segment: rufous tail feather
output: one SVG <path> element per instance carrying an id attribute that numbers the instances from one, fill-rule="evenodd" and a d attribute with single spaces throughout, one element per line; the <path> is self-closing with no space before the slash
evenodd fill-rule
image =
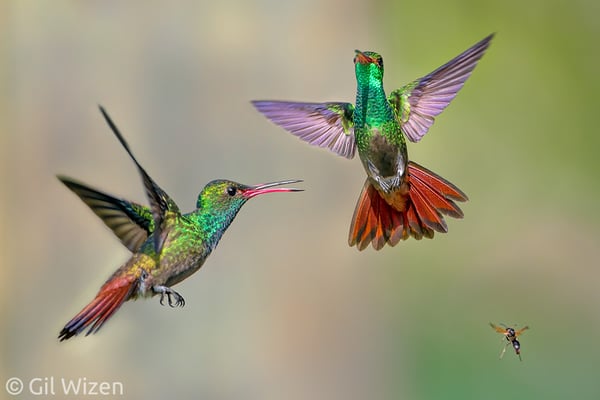
<path id="1" fill-rule="evenodd" d="M 74 317 L 70 320 L 60 332 L 58 338 L 62 341 L 66 340 L 80 333 L 89 327 L 86 336 L 92 333 L 96 333 L 102 326 L 119 308 L 133 293 L 136 288 L 136 280 L 134 276 L 120 276 L 112 279 L 105 283 L 98 293 L 95 298 Z"/>
<path id="2" fill-rule="evenodd" d="M 408 180 L 409 186 L 408 197 L 400 210 L 387 203 L 368 178 L 363 187 L 351 223 L 349 237 L 350 246 L 356 245 L 359 250 L 363 250 L 371 243 L 375 250 L 380 250 L 386 243 L 394 247 L 401 239 L 405 240 L 412 236 L 417 240 L 434 237 L 434 231 L 445 233 L 448 229 L 443 215 L 459 218 L 463 217 L 462 210 L 456 205 L 455 201 L 468 201 L 467 196 L 454 185 L 431 171 L 411 161 L 408 165 Z"/>

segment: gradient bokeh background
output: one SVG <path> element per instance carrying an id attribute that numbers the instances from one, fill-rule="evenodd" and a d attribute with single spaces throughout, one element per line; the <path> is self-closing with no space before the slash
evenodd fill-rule
<path id="1" fill-rule="evenodd" d="M 123 382 L 126 398 L 281 399 L 600 399 L 600 270 L 598 124 L 600 9 L 598 1 L 280 1 L 276 0 L 195 2 L 25 1 L 0 3 L 0 385 L 0 399 L 8 377 L 48 377 Z M 449 234 L 418 242 L 411 240 L 378 252 L 347 247 L 347 230 L 364 177 L 361 164 L 306 145 L 261 117 L 248 102 L 252 99 L 327 100 L 354 101 L 355 83 L 352 61 L 354 48 L 381 52 L 386 64 L 385 86 L 388 92 L 448 61 L 491 32 L 498 32 L 489 50 L 460 94 L 419 144 L 409 144 L 410 157 L 452 181 L 469 194 L 464 220 L 449 220 Z M 247 203 L 203 269 L 176 287 L 188 303 L 182 310 L 159 306 L 157 299 L 126 304 L 98 335 L 59 343 L 56 338 L 61 327 L 93 297 L 102 283 L 129 255 L 97 217 L 54 177 L 65 173 L 108 192 L 146 203 L 137 171 L 96 110 L 99 103 L 105 106 L 150 174 L 185 210 L 192 210 L 199 190 L 212 178 L 227 178 L 250 184 L 289 178 L 304 178 L 303 193 L 265 196 Z M 489 321 L 531 326 L 522 339 L 523 363 L 510 350 L 500 362 L 501 336 L 490 330 Z"/>

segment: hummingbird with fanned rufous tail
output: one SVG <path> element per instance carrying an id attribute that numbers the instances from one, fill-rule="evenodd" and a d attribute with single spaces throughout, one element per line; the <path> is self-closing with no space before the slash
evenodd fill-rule
<path id="1" fill-rule="evenodd" d="M 349 244 L 363 251 L 370 243 L 377 251 L 387 244 L 391 246 L 412 236 L 416 239 L 433 238 L 435 231 L 445 233 L 448 229 L 443 215 L 462 219 L 463 213 L 455 201 L 467 201 L 467 196 L 453 184 L 431 171 L 408 159 L 405 135 L 411 142 L 418 142 L 427 132 L 434 122 L 434 118 L 444 110 L 462 87 L 491 42 L 493 35 L 492 34 L 429 74 L 410 83 L 386 96 L 383 86 L 383 58 L 375 52 L 356 50 L 354 61 L 357 84 L 356 105 L 343 102 L 312 103 L 281 101 L 252 101 L 253 105 L 270 120 L 310 144 L 326 148 L 346 158 L 353 158 L 357 149 L 367 176 L 352 219 L 349 235 Z"/>
<path id="2" fill-rule="evenodd" d="M 123 137 L 104 109 L 99 107 L 108 124 L 139 170 L 150 203 L 149 207 L 108 195 L 67 177 L 57 176 L 61 181 L 87 204 L 119 238 L 133 254 L 127 262 L 113 273 L 100 289 L 95 298 L 64 326 L 58 337 L 62 342 L 88 329 L 86 335 L 97 332 L 110 317 L 128 300 L 159 295 L 161 305 L 166 300 L 170 307 L 183 306 L 186 301 L 172 287 L 198 270 L 204 263 L 242 207 L 248 200 L 258 195 L 275 192 L 296 192 L 302 189 L 275 187 L 281 185 L 302 182 L 298 180 L 289 180 L 250 186 L 227 180 L 214 180 L 204 187 L 198 197 L 196 210 L 182 214 L 173 200 L 162 190 L 137 161 Z"/>

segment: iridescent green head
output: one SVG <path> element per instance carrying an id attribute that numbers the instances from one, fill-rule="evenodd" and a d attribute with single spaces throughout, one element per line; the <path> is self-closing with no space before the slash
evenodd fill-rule
<path id="1" fill-rule="evenodd" d="M 356 76 L 358 83 L 380 83 L 382 82 L 384 70 L 382 57 L 377 53 L 370 51 L 363 52 L 359 50 L 355 50 L 356 54 L 354 58 Z"/>
<path id="2" fill-rule="evenodd" d="M 252 186 L 250 186 L 227 180 L 214 180 L 207 184 L 198 196 L 197 205 L 197 210 L 192 214 L 198 221 L 202 229 L 206 233 L 205 244 L 210 252 L 216 246 L 225 231 L 234 219 L 241 208 L 248 200 L 261 194 L 276 192 L 289 192 L 300 191 L 300 189 L 286 188 L 274 188 L 274 186 L 291 183 L 300 182 L 299 180 L 291 180 Z"/>
<path id="3" fill-rule="evenodd" d="M 301 191 L 301 189 L 287 188 L 276 188 L 273 186 L 301 182 L 300 180 L 290 180 L 250 186 L 227 180 L 213 180 L 207 184 L 198 196 L 197 207 L 200 210 L 226 214 L 229 213 L 237 213 L 239 210 L 249 199 L 261 194 L 276 192 L 290 192 Z"/>

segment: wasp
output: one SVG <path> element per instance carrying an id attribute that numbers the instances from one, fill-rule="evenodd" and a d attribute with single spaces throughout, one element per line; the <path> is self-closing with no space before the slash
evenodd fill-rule
<path id="1" fill-rule="evenodd" d="M 520 357 L 518 358 L 522 361 L 520 353 L 521 346 L 519 341 L 517 337 L 530 327 L 526 326 L 520 329 L 516 329 L 503 324 L 499 324 L 502 326 L 498 326 L 490 322 L 490 325 L 495 331 L 504 335 L 507 342 L 503 348 L 500 356 L 500 360 L 503 357 L 507 347 L 511 344 L 515 351 L 515 353 Z"/>

